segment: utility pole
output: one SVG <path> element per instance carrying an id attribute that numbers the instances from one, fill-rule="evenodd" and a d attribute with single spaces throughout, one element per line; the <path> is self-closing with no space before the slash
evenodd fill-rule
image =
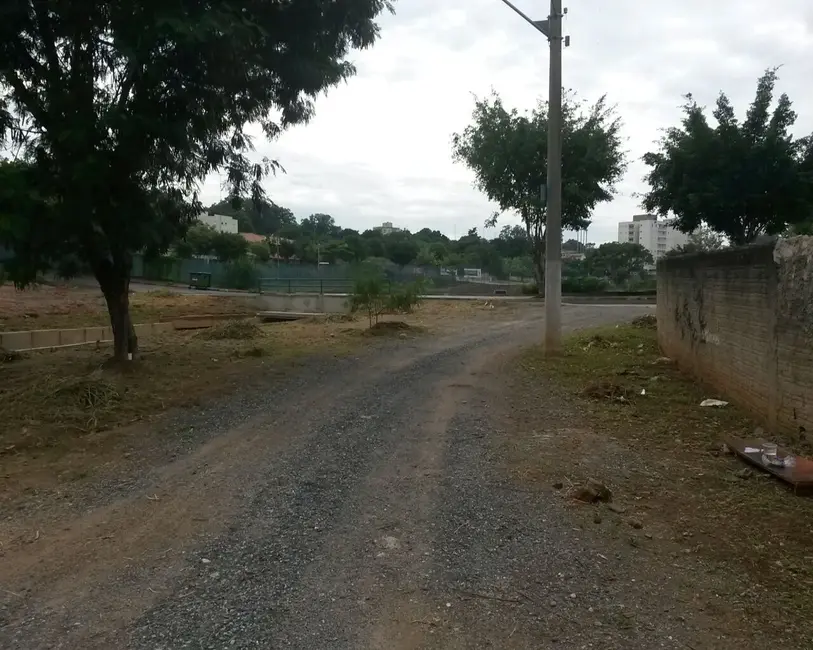
<path id="1" fill-rule="evenodd" d="M 545 287 L 544 304 L 545 318 L 544 349 L 547 356 L 557 355 L 561 352 L 562 344 L 561 325 L 562 219 L 562 180 L 561 171 L 562 159 L 562 0 L 551 0 L 548 21 L 548 36 L 550 51 L 548 126 L 546 231 L 545 244 Z"/>
<path id="2" fill-rule="evenodd" d="M 553 356 L 559 354 L 562 348 L 561 324 L 562 214 L 562 180 L 561 176 L 562 156 L 562 45 L 570 45 L 570 38 L 562 36 L 562 20 L 564 13 L 561 0 L 550 0 L 550 13 L 547 20 L 534 21 L 521 11 L 509 0 L 501 1 L 548 38 L 550 51 L 548 126 L 547 179 L 543 190 L 546 197 L 545 274 L 545 318 L 544 347 L 546 355 Z"/>

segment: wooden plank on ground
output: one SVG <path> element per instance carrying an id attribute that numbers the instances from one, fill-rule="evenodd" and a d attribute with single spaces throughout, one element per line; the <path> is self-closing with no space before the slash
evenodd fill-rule
<path id="1" fill-rule="evenodd" d="M 762 462 L 762 444 L 771 441 L 756 438 L 746 439 L 731 437 L 726 437 L 725 441 L 734 453 L 744 460 L 775 476 L 794 487 L 795 491 L 806 491 L 813 490 L 813 460 L 793 454 L 780 446 L 777 451 L 777 457 L 782 458 L 789 456 L 795 456 L 795 464 L 790 467 L 767 465 Z"/>

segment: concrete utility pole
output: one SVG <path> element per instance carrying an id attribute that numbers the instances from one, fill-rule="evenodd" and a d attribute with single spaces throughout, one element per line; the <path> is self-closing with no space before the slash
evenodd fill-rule
<path id="1" fill-rule="evenodd" d="M 562 344 L 561 327 L 562 217 L 562 179 L 561 175 L 562 153 L 562 0 L 551 0 L 548 22 L 549 30 L 548 36 L 550 48 L 549 97 L 548 130 L 546 235 L 545 244 L 545 323 L 544 346 L 546 355 L 551 356 L 561 353 Z"/>
<path id="2" fill-rule="evenodd" d="M 552 356 L 560 353 L 562 346 L 561 326 L 562 212 L 562 180 L 561 176 L 562 156 L 562 44 L 569 45 L 569 37 L 562 38 L 562 20 L 564 13 L 561 0 L 550 0 L 550 13 L 547 20 L 533 21 L 508 0 L 501 1 L 548 38 L 550 49 L 548 131 L 547 171 L 546 189 L 545 284 L 545 321 L 544 346 L 546 354 Z"/>

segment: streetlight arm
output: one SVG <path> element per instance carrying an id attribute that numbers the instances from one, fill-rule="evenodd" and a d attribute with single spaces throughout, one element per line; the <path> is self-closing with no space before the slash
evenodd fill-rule
<path id="1" fill-rule="evenodd" d="M 508 0 L 500 0 L 532 26 L 549 38 L 548 20 L 534 21 Z"/>

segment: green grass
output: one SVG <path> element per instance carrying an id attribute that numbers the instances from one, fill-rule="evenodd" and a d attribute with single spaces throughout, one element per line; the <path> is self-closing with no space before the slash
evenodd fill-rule
<path id="1" fill-rule="evenodd" d="M 699 556 L 714 561 L 717 566 L 729 566 L 763 585 L 762 594 L 781 606 L 783 624 L 813 634 L 813 576 L 809 559 L 813 554 L 813 499 L 794 495 L 784 484 L 757 470 L 748 480 L 736 476 L 746 465 L 733 455 L 721 453 L 723 436 L 751 437 L 757 424 L 733 404 L 721 409 L 699 407 L 704 398 L 726 398 L 683 373 L 659 352 L 656 329 L 629 324 L 580 332 L 566 339 L 563 356 L 547 360 L 539 347 L 527 351 L 519 360 L 531 386 L 549 382 L 571 397 L 573 409 L 598 437 L 598 445 L 619 445 L 649 473 L 655 468 L 656 480 L 620 473 L 609 464 L 603 477 L 625 494 L 635 494 L 638 507 L 645 507 L 655 521 L 671 530 L 679 544 L 684 531 L 690 531 L 692 540 L 702 540 Z M 530 458 L 528 465 L 546 481 L 560 475 L 567 461 L 554 456 Z M 764 435 L 788 446 L 787 442 L 769 432 Z M 743 605 L 758 607 L 763 596 Z M 575 440 L 571 449 L 580 449 Z"/>
<path id="2" fill-rule="evenodd" d="M 544 369 L 558 380 L 561 385 L 585 402 L 584 406 L 593 417 L 610 424 L 644 426 L 650 443 L 665 440 L 672 442 L 678 437 L 687 442 L 693 441 L 703 448 L 719 439 L 724 434 L 748 435 L 754 430 L 751 420 L 735 408 L 715 409 L 699 407 L 700 402 L 707 398 L 722 398 L 715 391 L 689 379 L 659 352 L 655 328 L 621 325 L 582 332 L 566 339 L 564 355 L 558 359 L 545 360 L 541 350 L 534 349 L 523 360 L 527 369 Z M 610 395 L 606 399 L 591 397 L 603 393 Z M 620 394 L 628 396 L 623 401 L 613 397 Z"/>

